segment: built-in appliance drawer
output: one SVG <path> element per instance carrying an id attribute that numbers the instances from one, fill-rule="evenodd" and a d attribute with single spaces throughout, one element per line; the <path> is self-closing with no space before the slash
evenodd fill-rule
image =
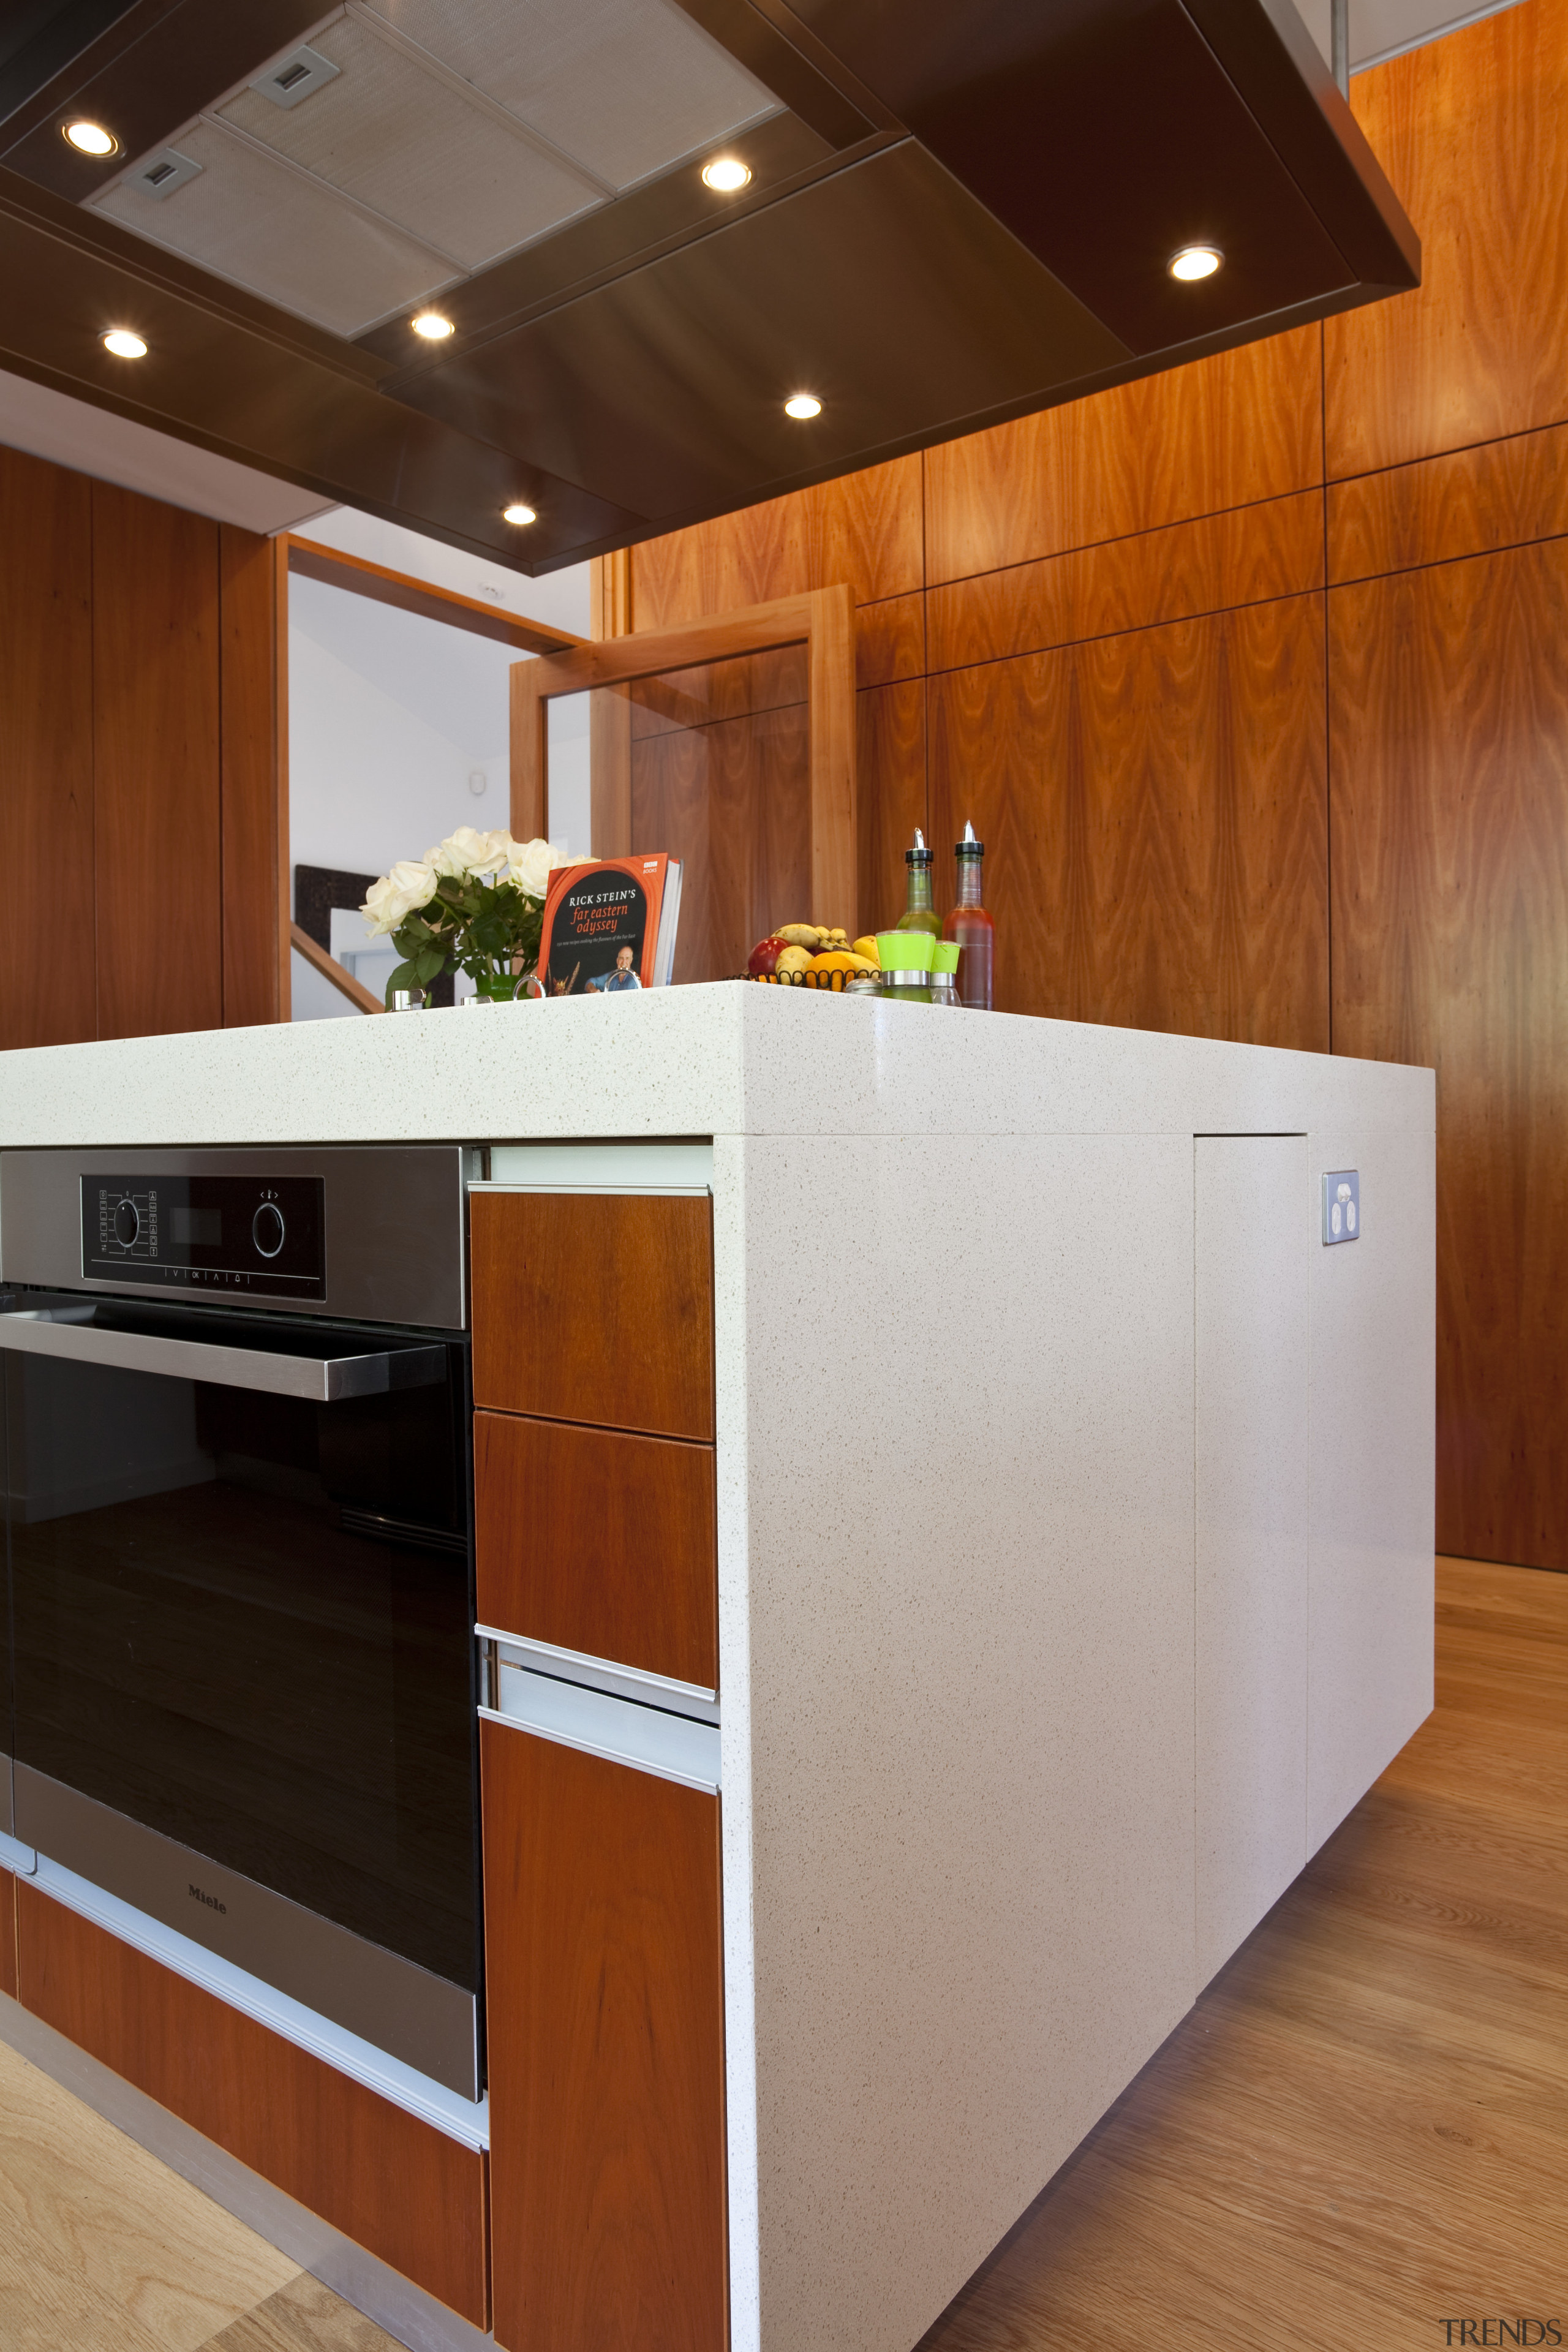
<path id="1" fill-rule="evenodd" d="M 709 1443 L 714 1438 L 713 1311 L 710 1202 L 706 1194 L 479 1190 L 469 1195 L 475 1403 L 492 1410 Z"/>
<path id="2" fill-rule="evenodd" d="M 707 1690 L 718 1688 L 714 1449 L 706 1444 L 480 1411 L 474 1415 L 479 1615 L 483 1623 L 534 1642 L 608 1660 Z"/>

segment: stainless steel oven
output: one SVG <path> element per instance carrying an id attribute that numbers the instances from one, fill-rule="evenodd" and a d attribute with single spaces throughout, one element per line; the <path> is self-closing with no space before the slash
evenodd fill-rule
<path id="1" fill-rule="evenodd" d="M 469 1371 L 465 1279 L 465 1152 L 432 1148 L 0 1153 L 0 1360 L 9 1654 L 0 1795 L 22 1844 L 468 2099 L 481 2094 Z"/>

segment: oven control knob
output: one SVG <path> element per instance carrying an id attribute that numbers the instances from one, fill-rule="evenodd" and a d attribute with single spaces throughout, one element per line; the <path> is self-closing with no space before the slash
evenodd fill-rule
<path id="1" fill-rule="evenodd" d="M 256 1210 L 252 1222 L 252 1238 L 258 1254 L 268 1259 L 275 1257 L 281 1250 L 285 1237 L 285 1223 L 281 1211 L 273 1203 L 264 1202 Z"/>
<path id="2" fill-rule="evenodd" d="M 113 1229 L 116 1241 L 122 1247 L 128 1249 L 134 1245 L 140 1233 L 140 1216 L 133 1201 L 125 1198 L 117 1204 L 113 1217 Z"/>

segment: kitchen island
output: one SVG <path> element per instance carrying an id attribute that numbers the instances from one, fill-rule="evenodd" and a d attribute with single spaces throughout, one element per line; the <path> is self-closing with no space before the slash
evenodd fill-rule
<path id="1" fill-rule="evenodd" d="M 628 2221 L 624 2341 L 688 2352 L 907 2352 L 1426 1716 L 1432 1701 L 1435 1096 L 1431 1072 L 1147 1034 L 737 985 L 64 1047 L 0 1058 L 0 1150 L 451 1142 L 471 1148 L 476 1398 L 502 1435 L 554 1410 L 484 1390 L 486 1351 L 520 1326 L 498 1310 L 515 1202 L 700 1202 L 711 1299 L 708 1431 L 630 1418 L 627 1429 L 710 1446 L 717 1603 L 713 1763 L 605 1765 L 714 1807 L 722 1962 L 712 1969 L 718 2205 L 708 2234 L 714 2277 L 680 2278 L 702 2231 L 667 2246 L 658 2114 L 638 2137 L 646 2209 Z M 496 2339 L 511 2352 L 570 2339 L 533 2329 L 550 2260 L 508 2199 L 539 2152 L 518 2147 L 531 2092 L 500 2093 L 524 1919 L 489 1975 Z M 530 1799 L 491 1807 L 506 1759 L 593 1745 L 492 1690 L 487 1711 L 487 1909 L 499 1920 Z M 582 1345 L 593 1397 L 617 1388 L 638 1265 L 619 1262 Z M 596 1646 L 482 1616 L 501 1683 Z M 1354 1177 L 1355 1232 L 1326 1223 Z"/>

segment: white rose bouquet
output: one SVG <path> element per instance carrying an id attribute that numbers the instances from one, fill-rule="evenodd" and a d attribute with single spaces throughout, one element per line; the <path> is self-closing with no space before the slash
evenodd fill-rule
<path id="1" fill-rule="evenodd" d="M 444 971 L 467 972 L 484 993 L 510 993 L 515 971 L 531 970 L 538 959 L 543 901 L 552 870 L 570 861 L 543 839 L 520 844 L 504 829 L 483 834 L 464 825 L 417 861 L 401 861 L 371 887 L 362 911 L 374 935 L 389 935 L 404 959 L 388 979 L 385 1002 L 390 1006 L 395 991 L 426 987 Z"/>

